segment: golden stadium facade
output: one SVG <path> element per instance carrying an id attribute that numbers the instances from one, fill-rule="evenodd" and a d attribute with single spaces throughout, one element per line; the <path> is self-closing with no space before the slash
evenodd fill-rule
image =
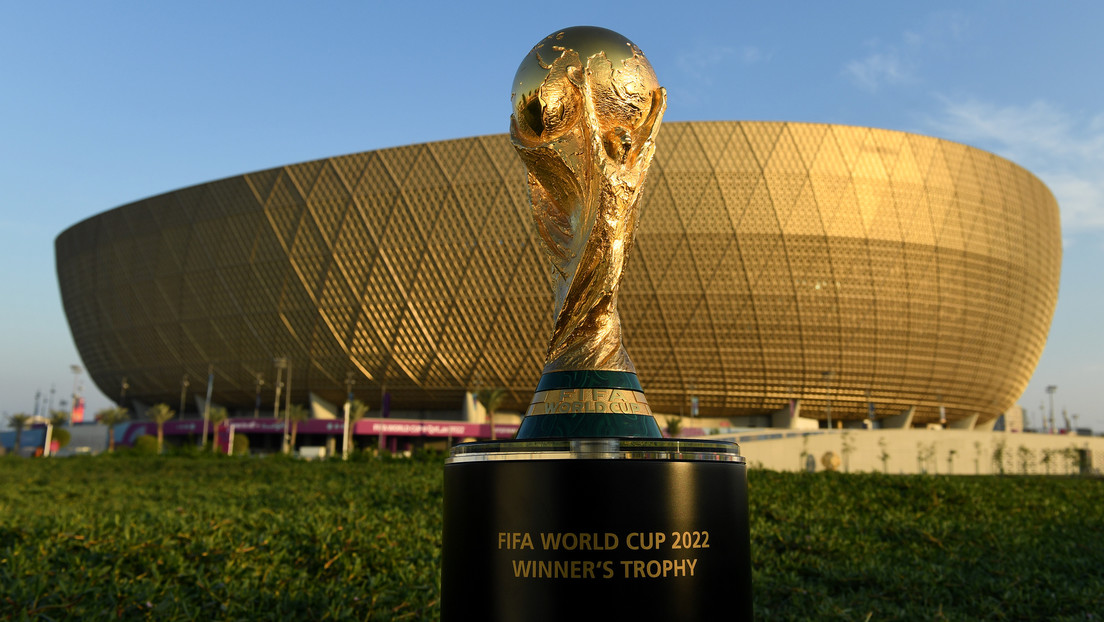
<path id="1" fill-rule="evenodd" d="M 861 127 L 779 122 L 686 122 L 664 124 L 644 197 L 642 221 L 619 296 L 626 342 L 654 411 L 679 414 L 696 397 L 703 416 L 741 416 L 772 412 L 800 397 L 804 416 L 853 419 L 913 410 L 915 425 L 937 420 L 941 404 L 949 420 L 991 420 L 1011 406 L 1024 390 L 1044 347 L 1057 297 L 1061 252 L 1058 206 L 1043 182 L 1010 161 L 968 146 L 920 135 Z M 309 393 L 340 404 L 349 372 L 357 395 L 377 408 L 384 388 L 397 411 L 458 411 L 465 391 L 487 386 L 508 388 L 510 409 L 527 405 L 540 374 L 552 312 L 547 272 L 529 211 L 524 169 L 504 134 L 384 149 L 291 165 L 189 187 L 122 206 L 75 224 L 55 241 L 63 303 L 79 353 L 93 380 L 107 395 L 117 395 L 125 377 L 128 399 L 175 402 L 188 375 L 192 393 L 203 393 L 209 365 L 214 367 L 214 402 L 252 410 L 260 375 L 266 403 L 271 403 L 278 356 L 292 361 L 291 400 L 305 403 Z"/>

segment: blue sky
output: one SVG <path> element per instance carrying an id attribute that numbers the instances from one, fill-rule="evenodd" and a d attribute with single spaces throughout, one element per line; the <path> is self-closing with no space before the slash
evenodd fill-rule
<path id="1" fill-rule="evenodd" d="M 602 25 L 627 35 L 645 51 L 670 96 L 666 120 L 781 120 L 862 125 L 922 133 L 958 141 L 998 153 L 1028 168 L 1048 184 L 1062 207 L 1064 255 L 1059 301 L 1047 347 L 1021 402 L 1036 422 L 1047 384 L 1056 384 L 1055 407 L 1079 414 L 1079 423 L 1104 429 L 1104 89 L 1099 66 L 1104 57 L 1104 3 L 1096 2 L 683 2 L 593 3 L 464 3 L 284 2 L 31 2 L 0 0 L 0 292 L 0 413 L 31 412 L 37 390 L 68 396 L 74 381 L 69 365 L 79 362 L 60 303 L 54 264 L 53 238 L 73 223 L 119 205 L 188 185 L 294 162 L 403 144 L 507 131 L 509 84 L 520 58 L 536 41 L 557 28 L 582 24 Z M 110 404 L 83 374 L 84 392 L 93 411 Z"/>

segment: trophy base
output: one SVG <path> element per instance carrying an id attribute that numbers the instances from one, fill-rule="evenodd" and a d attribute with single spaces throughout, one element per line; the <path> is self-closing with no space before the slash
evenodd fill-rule
<path id="1" fill-rule="evenodd" d="M 603 370 L 552 371 L 544 373 L 515 438 L 521 440 L 568 438 L 664 438 L 652 414 L 636 374 L 631 372 Z"/>
<path id="2" fill-rule="evenodd" d="M 453 448 L 445 467 L 444 524 L 442 559 L 442 620 L 540 621 L 633 619 L 646 620 L 751 620 L 752 616 L 746 465 L 737 444 L 715 441 L 623 439 L 564 439 L 543 441 L 505 441 L 463 444 Z"/>

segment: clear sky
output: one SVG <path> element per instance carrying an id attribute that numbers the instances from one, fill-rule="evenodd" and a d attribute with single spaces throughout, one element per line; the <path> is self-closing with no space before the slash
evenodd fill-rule
<path id="1" fill-rule="evenodd" d="M 75 382 L 69 365 L 80 363 L 61 306 L 54 264 L 54 238 L 71 224 L 119 205 L 182 187 L 289 163 L 397 145 L 508 131 L 510 81 L 521 58 L 537 40 L 558 28 L 591 23 L 619 31 L 642 47 L 670 95 L 666 120 L 780 120 L 861 125 L 922 133 L 966 143 L 1010 158 L 1044 179 L 1061 204 L 1064 250 L 1060 295 L 1050 337 L 1034 378 L 1021 399 L 1036 426 L 1047 384 L 1058 385 L 1054 408 L 1079 414 L 1079 424 L 1104 429 L 1104 90 L 1100 65 L 1104 58 L 1104 2 L 1054 2 L 619 2 L 437 3 L 427 2 L 39 2 L 0 0 L 0 293 L 0 413 L 32 412 L 37 390 L 66 400 Z M 92 412 L 111 404 L 83 373 L 79 378 Z"/>

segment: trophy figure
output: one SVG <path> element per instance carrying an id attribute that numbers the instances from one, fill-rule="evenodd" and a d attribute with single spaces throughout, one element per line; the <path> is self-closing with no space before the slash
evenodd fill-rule
<path id="1" fill-rule="evenodd" d="M 452 447 L 445 462 L 441 616 L 443 622 L 471 620 L 545 622 L 618 619 L 708 621 L 722 619 L 751 620 L 752 604 L 746 464 L 737 444 L 717 439 L 664 439 L 649 408 L 622 339 L 616 297 L 639 217 L 639 200 L 667 98 L 641 51 L 624 36 L 598 27 L 576 27 L 558 31 L 538 43 L 524 59 L 514 79 L 510 136 L 526 167 L 534 220 L 551 269 L 555 308 L 542 377 L 515 439 L 465 443 Z"/>
<path id="2" fill-rule="evenodd" d="M 551 283 L 555 298 L 554 319 L 542 377 L 518 433 L 517 439 L 580 437 L 661 437 L 623 343 L 616 298 L 639 218 L 639 203 L 648 169 L 655 151 L 655 140 L 666 105 L 666 93 L 640 49 L 622 35 L 599 27 L 566 28 L 546 37 L 528 53 L 518 69 L 513 83 L 510 137 L 527 169 L 529 196 L 538 233 L 551 266 Z"/>

